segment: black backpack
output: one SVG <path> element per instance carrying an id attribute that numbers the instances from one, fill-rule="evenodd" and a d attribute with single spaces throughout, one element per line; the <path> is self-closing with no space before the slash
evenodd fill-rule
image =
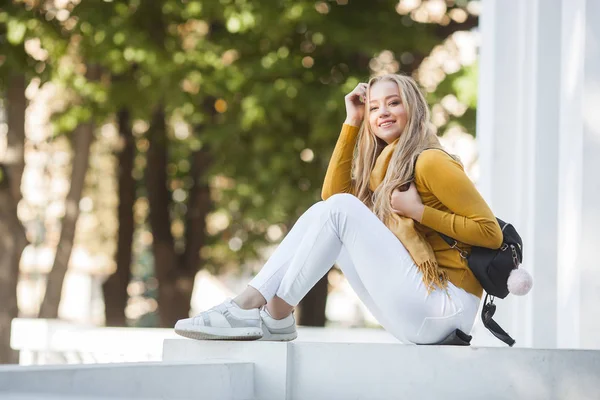
<path id="1" fill-rule="evenodd" d="M 466 259 L 469 267 L 486 292 L 483 309 L 481 315 L 484 326 L 496 337 L 510 346 L 514 346 L 515 340 L 496 323 L 492 318 L 496 310 L 494 302 L 495 297 L 503 299 L 509 294 L 507 282 L 511 272 L 519 267 L 522 262 L 522 250 L 523 244 L 520 236 L 512 225 L 497 218 L 503 234 L 503 242 L 499 249 L 491 249 L 473 246 L 470 254 L 459 248 L 456 240 L 438 232 L 441 237 L 453 248 L 457 249 L 462 257 Z"/>

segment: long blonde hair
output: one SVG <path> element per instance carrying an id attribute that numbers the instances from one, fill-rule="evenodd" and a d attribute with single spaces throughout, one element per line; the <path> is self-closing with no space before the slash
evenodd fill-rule
<path id="1" fill-rule="evenodd" d="M 390 202 L 392 192 L 396 188 L 411 182 L 414 178 L 414 169 L 416 160 L 419 154 L 426 149 L 432 148 L 443 149 L 436 135 L 430 127 L 430 113 L 428 105 L 416 82 L 411 77 L 395 74 L 388 74 L 380 76 L 372 77 L 368 83 L 365 114 L 360 130 L 353 163 L 354 193 L 366 205 L 384 222 L 393 212 Z M 376 137 L 371 128 L 369 121 L 369 115 L 370 89 L 376 82 L 389 81 L 397 83 L 402 103 L 406 111 L 407 117 L 407 122 L 396 147 L 392 155 L 383 181 L 373 193 L 369 186 L 370 176 L 378 156 L 386 145 L 384 141 Z"/>

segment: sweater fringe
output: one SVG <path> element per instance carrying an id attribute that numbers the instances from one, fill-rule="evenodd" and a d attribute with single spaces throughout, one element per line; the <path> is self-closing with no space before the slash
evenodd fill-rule
<path id="1" fill-rule="evenodd" d="M 437 261 L 432 260 L 428 260 L 416 265 L 423 275 L 423 282 L 427 289 L 428 293 L 430 293 L 437 288 L 444 290 L 446 290 L 448 286 L 448 277 L 447 273 L 439 268 Z"/>

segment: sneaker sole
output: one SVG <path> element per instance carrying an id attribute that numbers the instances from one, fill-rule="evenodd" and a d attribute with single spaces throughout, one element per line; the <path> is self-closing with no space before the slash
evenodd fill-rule
<path id="1" fill-rule="evenodd" d="M 283 342 L 292 341 L 296 339 L 298 335 L 297 336 L 297 332 L 292 332 L 294 333 L 286 334 L 273 334 L 268 336 L 264 336 L 260 339 L 258 340 L 263 341 L 279 341 Z"/>
<path id="2" fill-rule="evenodd" d="M 192 330 L 175 329 L 175 331 L 178 335 L 192 339 L 201 340 L 241 340 L 250 341 L 259 339 L 263 337 L 263 333 L 261 328 L 223 328 L 205 327 L 204 329 Z"/>

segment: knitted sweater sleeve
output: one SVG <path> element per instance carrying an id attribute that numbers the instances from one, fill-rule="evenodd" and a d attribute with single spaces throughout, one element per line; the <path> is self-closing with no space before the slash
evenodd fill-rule
<path id="1" fill-rule="evenodd" d="M 430 149 L 425 151 L 419 156 L 415 169 L 415 178 L 417 186 L 430 193 L 441 203 L 442 207 L 425 206 L 421 223 L 426 226 L 466 244 L 495 249 L 500 247 L 502 243 L 502 231 L 493 213 L 472 182 L 465 173 L 461 164 L 441 150 Z"/>
<path id="2" fill-rule="evenodd" d="M 358 134 L 359 128 L 351 125 L 344 124 L 330 160 L 323 184 L 321 198 L 325 200 L 335 194 L 340 193 L 350 193 L 352 189 L 352 184 L 351 173 L 353 156 Z"/>

